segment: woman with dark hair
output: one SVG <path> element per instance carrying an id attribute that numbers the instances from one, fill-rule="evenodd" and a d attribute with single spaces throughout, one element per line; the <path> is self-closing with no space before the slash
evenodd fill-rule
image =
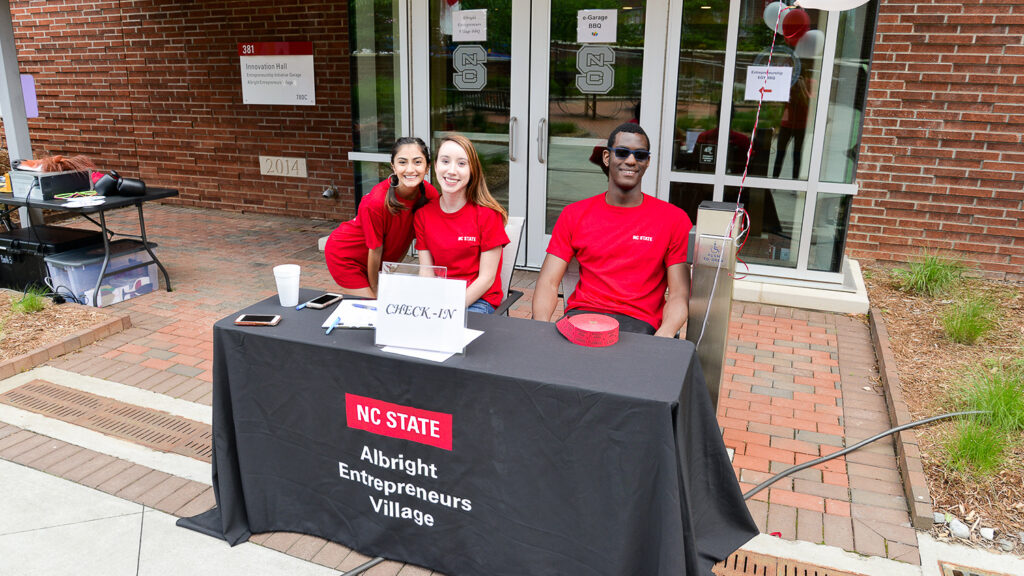
<path id="1" fill-rule="evenodd" d="M 420 263 L 425 266 L 446 266 L 448 279 L 464 279 L 467 284 L 466 306 L 469 312 L 492 313 L 504 297 L 499 274 L 502 248 L 509 240 L 504 228 L 507 218 L 506 210 L 493 198 L 486 185 L 480 160 L 472 143 L 464 136 L 453 134 L 444 138 L 437 149 L 435 174 L 441 194 L 439 200 L 431 203 L 417 213 L 414 220 Z"/>
<path id="2" fill-rule="evenodd" d="M 389 178 L 379 183 L 361 200 L 356 218 L 341 224 L 330 236 L 324 250 L 328 270 L 344 294 L 375 298 L 381 263 L 385 261 L 400 262 L 408 250 L 414 236 L 413 223 L 414 214 L 429 202 L 438 198 L 438 191 L 424 180 L 429 168 L 430 156 L 427 146 L 420 138 L 404 137 L 397 140 L 391 149 L 391 166 L 393 173 Z"/>

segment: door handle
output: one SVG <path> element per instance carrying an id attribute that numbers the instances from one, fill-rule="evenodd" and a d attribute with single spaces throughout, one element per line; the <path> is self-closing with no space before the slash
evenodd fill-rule
<path id="1" fill-rule="evenodd" d="M 515 154 L 516 148 L 515 141 L 515 137 L 518 121 L 517 117 L 511 116 L 509 123 L 509 148 L 508 155 L 511 162 L 518 161 Z"/>
<path id="2" fill-rule="evenodd" d="M 545 135 L 546 122 L 546 118 L 541 118 L 538 123 L 538 134 L 537 138 L 538 152 L 538 163 L 545 164 L 546 133 Z"/>

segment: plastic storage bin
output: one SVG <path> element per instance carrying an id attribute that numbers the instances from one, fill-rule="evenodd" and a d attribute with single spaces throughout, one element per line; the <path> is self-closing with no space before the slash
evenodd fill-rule
<path id="1" fill-rule="evenodd" d="M 38 225 L 32 227 L 15 229 L 9 232 L 0 233 L 0 287 L 21 290 L 33 285 L 43 287 L 48 271 L 44 257 L 84 247 L 102 246 L 101 232 L 97 230 L 87 230 L 45 225 Z"/>
<path id="2" fill-rule="evenodd" d="M 107 269 L 107 276 L 100 285 L 99 306 L 105 306 L 123 301 L 152 291 L 158 287 L 158 268 L 155 263 L 128 270 L 121 269 L 151 260 L 140 241 L 124 239 L 112 242 L 110 246 L 111 254 Z M 82 304 L 93 305 L 93 295 L 105 252 L 101 246 L 72 251 L 45 257 L 53 287 L 63 295 L 70 291 Z M 156 244 L 150 243 L 150 248 L 155 248 Z"/>

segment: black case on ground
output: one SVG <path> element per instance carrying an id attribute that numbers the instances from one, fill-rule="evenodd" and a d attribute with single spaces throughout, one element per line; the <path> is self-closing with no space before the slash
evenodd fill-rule
<path id="1" fill-rule="evenodd" d="M 0 233 L 0 287 L 21 290 L 31 285 L 45 286 L 44 280 L 48 274 L 44 257 L 80 248 L 102 244 L 102 236 L 100 231 L 87 230 L 45 225 L 38 225 L 27 228 L 19 228 L 9 232 Z"/>

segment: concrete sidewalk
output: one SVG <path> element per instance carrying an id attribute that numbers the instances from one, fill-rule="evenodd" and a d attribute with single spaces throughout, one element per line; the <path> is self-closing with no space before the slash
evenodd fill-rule
<path id="1" fill-rule="evenodd" d="M 308 576 L 336 574 L 334 570 L 250 543 L 230 548 L 225 543 L 175 526 L 176 518 L 166 513 L 20 465 L 0 460 L 0 485 L 5 496 L 0 502 L 0 573 L 7 575 L 42 575 L 65 574 L 121 576 L 215 574 L 227 576 L 277 573 Z"/>
<path id="2" fill-rule="evenodd" d="M 0 574 L 51 574 L 61 556 L 84 558 L 72 571 L 79 574 L 116 574 L 115 569 L 94 569 L 84 559 L 116 535 L 117 568 L 188 575 L 195 549 L 231 566 L 257 566 L 245 573 L 332 573 L 353 569 L 368 558 L 337 544 L 305 534 L 257 534 L 247 546 L 230 549 L 222 542 L 170 526 L 174 516 L 194 515 L 214 505 L 209 476 L 209 443 L 198 432 L 190 452 L 165 453 L 130 435 L 117 437 L 13 404 L 11 397 L 34 385 L 71 394 L 92 394 L 137 409 L 157 410 L 191 422 L 196 431 L 209 424 L 212 372 L 212 323 L 276 292 L 271 267 L 283 263 L 301 264 L 303 286 L 328 289 L 333 285 L 315 241 L 332 230 L 334 223 L 147 204 L 147 232 L 159 245 L 158 254 L 170 273 L 175 292 L 157 291 L 107 309 L 131 315 L 132 327 L 53 360 L 32 371 L 0 382 L 0 461 L 0 488 L 6 496 L 0 506 Z M 860 318 L 738 302 L 734 305 L 719 418 L 727 446 L 735 450 L 734 465 L 744 491 L 782 469 L 835 451 L 890 427 L 867 326 Z M 761 536 L 748 546 L 754 552 L 824 555 L 818 564 L 864 574 L 908 574 L 935 573 L 908 516 L 891 440 L 884 440 L 851 455 L 803 471 L 760 493 L 747 504 L 762 531 L 782 537 Z M 517 272 L 513 283 L 526 294 L 510 314 L 528 318 L 536 273 Z M 428 569 L 386 561 L 367 572 L 370 576 L 431 574 Z M 107 217 L 112 229 L 132 229 L 133 215 L 114 212 Z M 171 570 L 162 562 L 180 562 Z"/>

